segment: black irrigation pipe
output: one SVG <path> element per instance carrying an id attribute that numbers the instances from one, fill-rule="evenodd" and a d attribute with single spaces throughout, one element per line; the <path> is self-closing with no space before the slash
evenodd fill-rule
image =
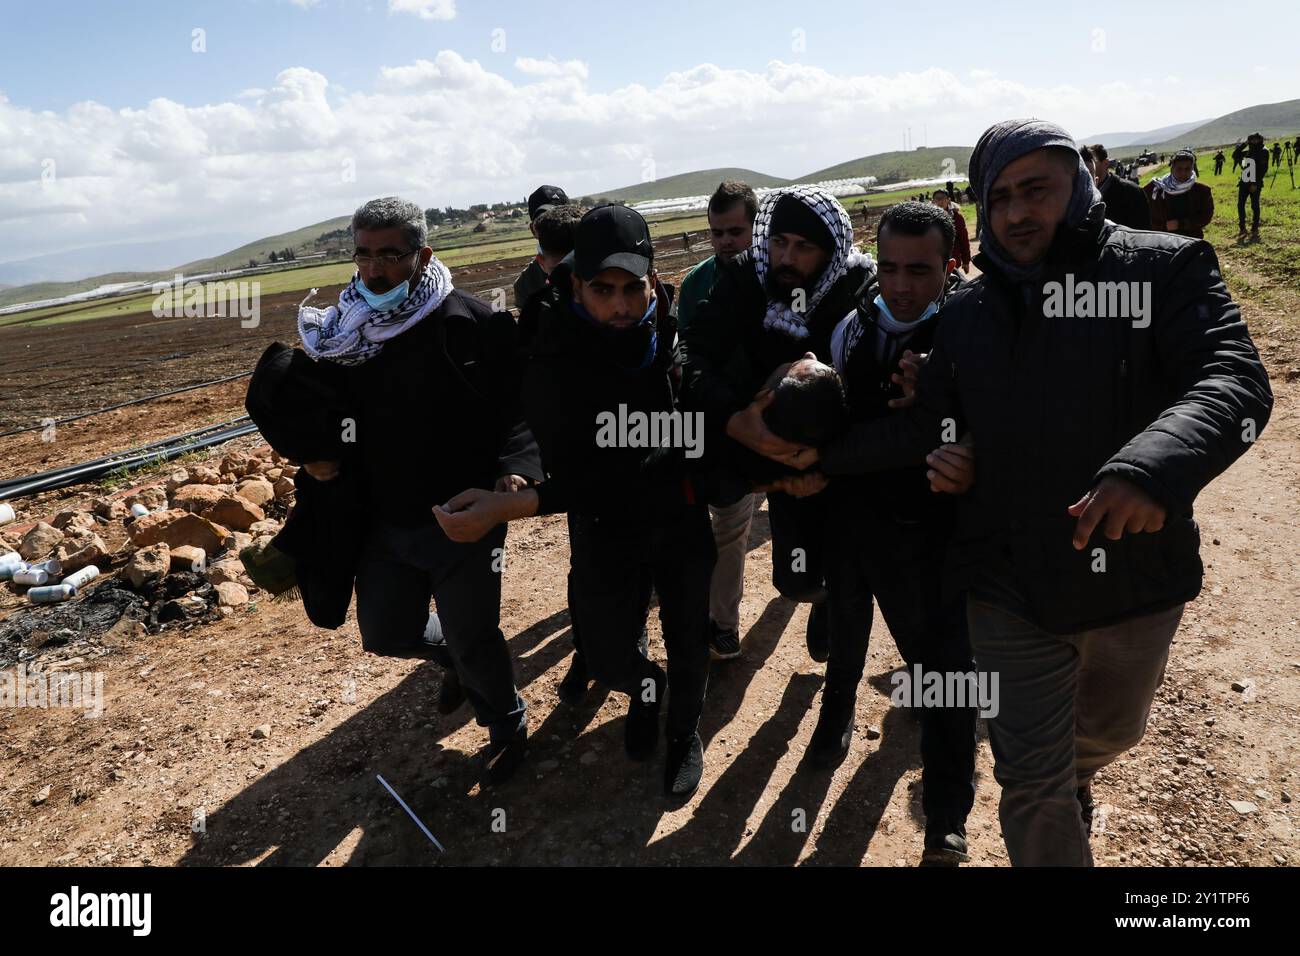
<path id="1" fill-rule="evenodd" d="M 146 464 L 170 461 L 188 452 L 214 446 L 258 431 L 256 424 L 251 422 L 209 435 L 202 439 L 175 444 L 147 453 L 106 462 L 101 460 L 74 466 L 43 478 L 33 477 L 15 486 L 0 488 L 0 497 L 9 500 L 96 479 L 112 472 Z"/>
<path id="2" fill-rule="evenodd" d="M 189 441 L 220 431 L 242 425 L 250 421 L 249 416 L 245 415 L 234 419 L 210 425 L 179 435 L 172 436 L 75 465 L 64 466 L 36 474 L 0 480 L 0 495 L 7 489 L 36 480 L 56 476 L 91 465 L 113 463 L 127 457 L 135 456 L 158 449 Z"/>
<path id="3" fill-rule="evenodd" d="M 55 420 L 52 424 L 59 425 L 100 414 L 193 390 L 227 382 L 250 376 L 253 372 L 245 371 L 213 380 L 194 384 L 179 388 L 153 394 L 94 410 Z M 0 433 L 0 438 L 42 429 L 47 424 L 37 424 Z"/>

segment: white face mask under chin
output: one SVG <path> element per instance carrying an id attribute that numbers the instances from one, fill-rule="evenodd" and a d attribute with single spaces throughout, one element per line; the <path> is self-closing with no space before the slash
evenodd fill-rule
<path id="1" fill-rule="evenodd" d="M 911 330 L 932 316 L 939 310 L 940 300 L 931 300 L 919 317 L 911 322 L 904 323 L 897 320 L 889 309 L 882 295 L 878 294 L 875 300 L 879 313 L 881 326 L 890 332 L 894 333 Z"/>

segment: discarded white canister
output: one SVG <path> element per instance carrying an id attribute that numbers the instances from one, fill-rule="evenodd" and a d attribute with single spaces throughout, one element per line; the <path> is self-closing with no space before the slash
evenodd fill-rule
<path id="1" fill-rule="evenodd" d="M 32 603 L 55 603 L 68 600 L 75 595 L 77 589 L 66 584 L 59 584 L 39 587 L 34 587 L 27 592 L 27 596 Z"/>
<path id="2" fill-rule="evenodd" d="M 137 502 L 131 505 L 130 512 L 134 517 L 140 517 L 149 514 L 149 509 L 141 503 Z"/>
<path id="3" fill-rule="evenodd" d="M 50 577 L 59 577 L 62 573 L 62 566 L 60 561 L 55 558 L 50 558 L 43 561 L 35 563 L 29 565 L 29 569 L 45 571 Z"/>
<path id="4" fill-rule="evenodd" d="M 16 519 L 16 514 L 12 506 L 6 503 L 0 503 L 0 525 L 6 524 L 12 522 Z"/>
<path id="5" fill-rule="evenodd" d="M 76 589 L 80 589 L 93 580 L 100 574 L 99 570 L 94 564 L 86 566 L 63 579 L 62 584 L 70 586 Z"/>
<path id="6" fill-rule="evenodd" d="M 8 552 L 0 556 L 0 581 L 9 580 L 15 572 L 27 568 L 26 564 L 16 552 Z"/>
<path id="7" fill-rule="evenodd" d="M 49 573 L 43 569 L 32 567 L 16 571 L 13 575 L 12 581 L 17 585 L 34 586 L 38 586 L 47 584 L 50 578 Z"/>

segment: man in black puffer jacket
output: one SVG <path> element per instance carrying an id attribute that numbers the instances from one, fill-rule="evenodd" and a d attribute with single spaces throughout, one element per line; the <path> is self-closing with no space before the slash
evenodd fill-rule
<path id="1" fill-rule="evenodd" d="M 947 560 L 949 592 L 967 589 L 970 638 L 979 667 L 1000 679 L 999 713 L 990 722 L 1003 832 L 1013 864 L 1091 864 L 1088 831 L 1092 779 L 1097 770 L 1140 741 L 1184 603 L 1197 595 L 1203 578 L 1192 506 L 1199 491 L 1249 448 L 1266 423 L 1273 404 L 1267 374 L 1223 282 L 1213 248 L 1203 241 L 1118 227 L 1104 221 L 1104 206 L 1070 136 L 1054 124 L 1024 119 L 997 124 L 982 135 L 969 164 L 979 203 L 982 249 L 976 261 L 984 274 L 948 300 L 930 357 L 918 376 L 916 404 L 904 414 L 857 425 L 816 455 L 828 476 L 918 463 L 942 435 L 969 426 L 978 450 L 974 490 L 957 501 L 957 525 Z"/>
<path id="2" fill-rule="evenodd" d="M 534 488 L 501 495 L 471 490 L 453 497 L 435 514 L 453 541 L 473 541 L 505 521 L 538 514 L 568 513 L 571 551 L 570 597 L 573 619 L 581 628 L 582 653 L 591 676 L 629 697 L 624 746 L 632 759 L 648 759 L 657 745 L 659 708 L 669 687 L 664 793 L 683 800 L 699 787 L 704 753 L 698 727 L 708 677 L 709 595 L 715 551 L 705 499 L 696 493 L 686 465 L 702 456 L 706 441 L 698 418 L 675 410 L 672 371 L 675 330 L 670 289 L 657 281 L 648 227 L 640 215 L 626 206 L 604 205 L 587 212 L 575 230 L 573 260 L 557 266 L 540 301 L 524 382 L 524 411 L 540 446 L 548 478 Z M 668 673 L 639 649 L 653 588 L 658 594 Z"/>
<path id="3" fill-rule="evenodd" d="M 769 192 L 762 198 L 749 250 L 720 265 L 713 287 L 681 338 L 682 408 L 704 412 L 706 449 L 731 446 L 734 455 L 758 454 L 786 466 L 802 446 L 778 438 L 762 423 L 767 400 L 755 398 L 775 369 L 812 353 L 823 362 L 828 358 L 831 334 L 838 322 L 854 307 L 854 295 L 872 274 L 872 260 L 855 249 L 848 213 L 833 196 L 816 186 L 796 186 Z M 825 661 L 829 654 L 831 622 L 827 611 L 823 539 L 824 507 L 822 496 L 796 498 L 780 491 L 767 496 L 773 543 L 773 583 L 787 599 L 812 603 L 807 632 L 808 649 L 814 661 Z M 725 506 L 749 491 L 742 483 L 729 499 L 712 502 Z"/>

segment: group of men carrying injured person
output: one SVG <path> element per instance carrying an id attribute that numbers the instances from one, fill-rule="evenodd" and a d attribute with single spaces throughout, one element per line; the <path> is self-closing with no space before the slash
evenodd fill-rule
<path id="1" fill-rule="evenodd" d="M 842 203 L 816 185 L 779 188 L 758 197 L 742 183 L 722 183 L 707 207 L 714 254 L 687 274 L 678 293 L 657 274 L 650 227 L 623 204 L 578 210 L 556 186 L 538 189 L 528 206 L 540 252 L 515 286 L 517 317 L 458 290 L 429 247 L 422 209 L 395 197 L 365 203 L 353 219 L 357 272 L 332 308 L 301 308 L 302 370 L 355 427 L 354 440 L 299 454 L 299 507 L 353 476 L 351 496 L 366 495 L 354 571 L 331 588 L 354 586 L 363 646 L 378 653 L 435 658 L 446 668 L 440 710 L 468 701 L 488 735 L 486 781 L 503 783 L 526 757 L 528 723 L 499 619 L 502 550 L 509 521 L 564 512 L 571 546 L 568 593 L 575 652 L 559 693 L 578 702 L 595 680 L 628 697 L 625 750 L 636 761 L 657 754 L 662 716 L 664 793 L 683 801 L 700 786 L 706 762 L 700 729 L 711 660 L 739 656 L 744 563 L 757 496 L 765 494 L 771 529 L 772 581 L 783 597 L 808 605 L 807 652 L 825 667 L 825 685 L 803 772 L 830 772 L 850 751 L 875 604 L 910 670 L 943 675 L 996 674 L 997 702 L 985 713 L 1001 797 L 1001 830 L 1013 865 L 1088 865 L 1094 774 L 1140 740 L 1184 606 L 1202 586 L 1194 498 L 1260 435 L 1273 404 L 1267 376 L 1208 242 L 1171 233 L 1130 229 L 1110 222 L 1095 180 L 1066 131 L 1042 120 L 1008 120 L 986 130 L 969 160 L 980 244 L 973 280 L 957 269 L 953 215 L 940 206 L 907 201 L 883 212 L 872 253 L 857 250 Z M 939 699 L 920 711 L 926 864 L 967 860 L 966 819 L 973 802 L 978 701 Z M 1070 287 L 1139 282 L 1150 292 L 1144 315 L 1062 316 L 1043 302 L 1068 279 Z M 608 425 L 638 416 L 690 415 L 701 431 L 695 452 Z M 653 593 L 663 628 L 663 665 L 645 640 Z"/>

